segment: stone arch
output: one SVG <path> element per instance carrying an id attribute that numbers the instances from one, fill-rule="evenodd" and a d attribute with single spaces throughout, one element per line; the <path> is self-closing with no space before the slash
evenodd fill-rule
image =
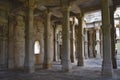
<path id="1" fill-rule="evenodd" d="M 34 50 L 35 60 L 35 64 L 38 65 L 42 63 L 41 60 L 42 59 L 41 52 L 41 47 L 40 40 L 35 40 L 34 43 Z"/>

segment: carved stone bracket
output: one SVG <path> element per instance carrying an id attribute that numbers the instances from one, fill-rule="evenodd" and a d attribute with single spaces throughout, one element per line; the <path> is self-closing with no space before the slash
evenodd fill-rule
<path id="1" fill-rule="evenodd" d="M 28 8 L 33 9 L 37 7 L 37 4 L 38 0 L 28 0 L 25 2 L 25 6 Z"/>

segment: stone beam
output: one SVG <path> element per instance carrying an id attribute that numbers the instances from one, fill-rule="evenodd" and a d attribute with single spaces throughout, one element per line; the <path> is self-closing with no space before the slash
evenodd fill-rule
<path id="1" fill-rule="evenodd" d="M 56 10 L 52 10 L 52 15 L 53 15 L 59 18 L 63 17 L 62 13 L 60 11 Z"/>
<path id="2" fill-rule="evenodd" d="M 74 3 L 78 5 L 81 4 L 86 3 L 84 2 L 89 2 L 91 0 L 75 0 Z"/>
<path id="3" fill-rule="evenodd" d="M 60 5 L 60 0 L 39 0 L 38 3 L 40 5 L 51 6 L 56 5 Z"/>
<path id="4" fill-rule="evenodd" d="M 3 10 L 7 11 L 5 10 L 10 11 L 8 10 L 12 8 L 8 5 L 10 4 L 4 3 L 0 3 L 0 9 Z"/>
<path id="5" fill-rule="evenodd" d="M 94 11 L 100 10 L 102 8 L 98 5 L 94 6 L 92 6 L 84 8 L 81 8 L 81 10 L 85 13 L 89 12 Z"/>
<path id="6" fill-rule="evenodd" d="M 71 7 L 70 11 L 74 13 L 80 13 L 81 11 L 78 5 L 74 4 L 73 4 L 69 6 L 71 6 Z"/>

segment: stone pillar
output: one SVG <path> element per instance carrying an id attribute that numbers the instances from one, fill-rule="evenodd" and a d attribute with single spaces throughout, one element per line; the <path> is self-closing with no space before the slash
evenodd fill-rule
<path id="1" fill-rule="evenodd" d="M 2 30 L 0 25 L 0 55 L 1 55 L 2 43 Z M 0 69 L 1 67 L 1 59 L 0 61 Z M 1 58 L 1 57 L 0 56 L 0 58 Z"/>
<path id="2" fill-rule="evenodd" d="M 70 52 L 70 25 L 69 21 L 70 11 L 69 13 L 70 7 L 69 6 L 64 4 L 62 7 L 62 12 L 64 16 L 62 20 L 62 50 L 60 51 L 62 51 L 61 55 L 62 61 L 62 70 L 65 71 L 71 71 L 69 70 L 73 67 L 71 67 Z"/>
<path id="3" fill-rule="evenodd" d="M 58 61 L 61 61 L 61 54 L 60 41 L 60 36 L 59 38 L 60 32 L 58 30 L 58 33 L 56 35 L 56 50 L 58 58 Z"/>
<path id="4" fill-rule="evenodd" d="M 71 56 L 70 54 L 71 60 L 71 62 L 74 63 L 75 61 L 75 50 L 74 49 L 75 43 L 74 39 L 75 41 L 74 37 L 74 33 L 75 23 L 75 18 L 74 16 L 73 21 L 71 21 L 70 26 L 70 33 L 71 31 L 70 38 L 71 40 L 70 41 L 71 47 L 70 45 L 71 50 L 70 48 L 71 52 Z"/>
<path id="5" fill-rule="evenodd" d="M 43 68 L 48 69 L 52 67 L 52 63 L 53 59 L 52 57 L 53 55 L 51 47 L 53 46 L 52 41 L 51 43 L 52 37 L 52 33 L 51 26 L 52 28 L 51 23 L 51 12 L 48 10 L 45 11 L 46 17 L 45 25 L 44 32 L 44 59 Z"/>
<path id="6" fill-rule="evenodd" d="M 25 17 L 23 15 L 18 13 L 18 15 L 16 17 L 16 24 L 14 28 L 14 52 L 15 64 L 15 68 L 17 69 L 21 69 L 19 70 L 24 69 L 24 65 L 25 53 L 25 25 L 24 21 L 26 21 L 22 18 Z M 22 11 L 19 12 L 22 13 Z"/>
<path id="7" fill-rule="evenodd" d="M 79 66 L 83 66 L 84 64 L 84 54 L 83 51 L 84 53 L 83 48 L 84 48 L 83 45 L 84 42 L 83 37 L 83 24 L 82 26 L 83 22 L 84 18 L 82 13 L 80 16 L 80 14 L 77 15 L 78 21 L 78 28 L 76 42 L 77 40 L 77 50 L 76 48 L 77 52 L 78 61 L 77 65 Z"/>
<path id="8" fill-rule="evenodd" d="M 33 24 L 34 12 L 34 5 L 35 5 L 33 0 L 30 0 L 28 1 L 29 5 L 28 3 L 28 8 L 27 15 L 26 15 L 28 18 L 28 24 L 26 28 L 26 48 L 25 61 L 25 68 L 27 72 L 32 73 L 35 71 L 35 61 L 34 48 L 34 28 Z"/>
<path id="9" fill-rule="evenodd" d="M 100 48 L 101 58 L 103 58 L 103 34 L 102 36 L 103 32 L 101 28 L 100 29 L 100 46 L 101 44 Z"/>
<path id="10" fill-rule="evenodd" d="M 8 30 L 7 32 L 7 27 L 4 23 L 3 25 L 0 26 L 2 26 L 1 29 L 2 30 L 1 37 L 1 45 L 0 58 L 0 66 L 2 69 L 3 70 L 7 68 L 7 41 L 8 37 L 7 39 L 7 34 Z"/>
<path id="11" fill-rule="evenodd" d="M 8 36 L 8 69 L 13 69 L 14 67 L 14 59 L 13 48 L 14 40 L 13 42 L 14 29 L 15 22 L 14 21 L 14 17 L 10 15 L 9 14 L 9 18 L 8 23 L 9 23 L 8 32 L 9 33 Z M 11 66 L 11 64 L 12 64 L 12 65 Z"/>
<path id="12" fill-rule="evenodd" d="M 57 61 L 61 60 L 59 58 L 60 56 L 58 54 L 58 37 L 57 30 L 57 26 L 56 24 L 55 35 L 55 50 L 56 58 L 55 56 L 56 61 Z"/>
<path id="13" fill-rule="evenodd" d="M 111 46 L 112 60 L 113 68 L 116 69 L 117 69 L 117 63 L 116 58 L 117 54 L 115 50 L 116 37 L 116 33 L 114 23 L 114 10 L 115 12 L 114 6 L 110 6 L 110 22 L 112 26 L 111 31 L 111 38 L 112 36 L 111 41 Z"/>
<path id="14" fill-rule="evenodd" d="M 59 61 L 58 52 L 58 47 L 57 36 L 56 37 L 57 34 L 55 32 L 55 54 L 56 56 L 55 57 L 56 61 Z"/>
<path id="15" fill-rule="evenodd" d="M 100 49 L 100 35 L 99 28 L 96 28 L 96 44 L 95 48 L 97 52 L 96 53 L 96 58 L 101 58 Z"/>
<path id="16" fill-rule="evenodd" d="M 56 34 L 56 26 L 57 28 L 56 23 L 53 27 L 54 29 L 53 34 L 54 32 L 54 56 L 53 60 L 56 61 L 58 61 L 57 54 L 57 41 L 56 37 L 57 39 Z"/>
<path id="17" fill-rule="evenodd" d="M 89 57 L 92 58 L 94 57 L 94 33 L 93 29 L 89 29 L 89 46 L 88 44 L 89 48 Z"/>
<path id="18" fill-rule="evenodd" d="M 111 56 L 111 30 L 110 17 L 109 8 L 110 4 L 110 0 L 101 0 L 102 8 L 102 25 L 103 39 L 103 56 L 102 71 L 102 75 L 105 77 L 112 77 L 113 75 L 112 63 Z"/>
<path id="19" fill-rule="evenodd" d="M 84 51 L 85 59 L 88 59 L 88 32 L 86 28 L 85 29 L 85 33 L 84 46 Z"/>
<path id="20" fill-rule="evenodd" d="M 42 31 L 40 35 L 41 35 L 40 44 L 41 49 L 40 47 L 40 53 L 42 57 L 41 56 L 42 60 L 41 58 L 42 66 L 44 62 L 44 26 L 43 26 L 41 31 Z"/>

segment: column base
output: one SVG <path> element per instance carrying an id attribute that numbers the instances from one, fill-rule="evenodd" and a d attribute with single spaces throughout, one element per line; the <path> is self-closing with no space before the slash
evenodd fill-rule
<path id="1" fill-rule="evenodd" d="M 30 73 L 23 68 L 25 67 L 19 68 L 14 67 L 13 69 L 9 69 L 10 71 L 21 72 L 25 72 Z"/>
<path id="2" fill-rule="evenodd" d="M 109 66 L 112 66 L 108 64 L 107 66 L 102 66 L 102 76 L 104 77 L 113 78 L 113 71 L 112 67 Z"/>
<path id="3" fill-rule="evenodd" d="M 90 57 L 86 56 L 85 55 L 85 59 L 88 59 Z"/>
<path id="4" fill-rule="evenodd" d="M 81 60 L 77 62 L 77 66 L 84 66 L 84 62 Z"/>
<path id="5" fill-rule="evenodd" d="M 0 70 L 7 70 L 8 69 L 6 65 L 0 65 Z"/>
<path id="6" fill-rule="evenodd" d="M 14 69 L 14 64 L 12 63 L 10 64 L 10 62 L 8 65 L 8 69 L 13 70 Z M 13 64 L 12 66 L 11 64 L 12 64 Z"/>
<path id="7" fill-rule="evenodd" d="M 71 58 L 71 63 L 74 63 L 75 62 L 74 58 Z"/>
<path id="8" fill-rule="evenodd" d="M 35 72 L 35 68 L 33 67 L 25 67 L 24 71 L 30 73 L 34 73 Z"/>
<path id="9" fill-rule="evenodd" d="M 68 62 L 63 61 L 62 64 L 62 71 L 67 72 L 69 72 L 72 68 L 71 62 L 70 61 Z"/>
<path id="10" fill-rule="evenodd" d="M 117 69 L 117 62 L 116 57 L 112 55 L 112 59 L 113 69 Z"/>
<path id="11" fill-rule="evenodd" d="M 52 68 L 52 64 L 50 63 L 51 64 L 47 64 L 43 63 L 43 69 L 48 69 Z"/>
<path id="12" fill-rule="evenodd" d="M 96 59 L 101 59 L 101 55 L 99 54 L 97 54 L 96 57 Z"/>

